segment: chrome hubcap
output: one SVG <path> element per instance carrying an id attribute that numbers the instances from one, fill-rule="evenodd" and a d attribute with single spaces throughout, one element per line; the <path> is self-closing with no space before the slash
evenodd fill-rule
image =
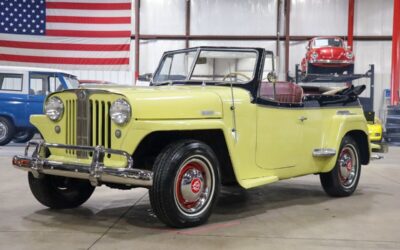
<path id="1" fill-rule="evenodd" d="M 355 149 L 349 145 L 343 148 L 340 154 L 339 163 L 339 178 L 341 182 L 342 185 L 346 187 L 350 187 L 353 185 L 356 178 L 357 172 L 358 161 L 357 157 L 355 153 Z"/>
<path id="2" fill-rule="evenodd" d="M 0 141 L 4 140 L 7 135 L 8 131 L 8 129 L 6 125 L 4 123 L 0 122 Z"/>
<path id="3" fill-rule="evenodd" d="M 193 215 L 202 211 L 209 203 L 211 195 L 212 196 L 214 181 L 211 172 L 212 170 L 209 162 L 205 159 L 196 156 L 189 159 L 182 164 L 175 179 L 175 201 L 181 211 L 187 214 Z"/>

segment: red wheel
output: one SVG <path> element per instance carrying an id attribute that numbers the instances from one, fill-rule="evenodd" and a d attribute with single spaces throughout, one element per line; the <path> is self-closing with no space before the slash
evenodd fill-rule
<path id="1" fill-rule="evenodd" d="M 349 196 L 356 190 L 360 176 L 361 170 L 360 155 L 357 143 L 349 136 L 345 136 L 342 141 L 340 148 L 339 154 L 337 159 L 335 167 L 329 172 L 320 174 L 321 183 L 326 193 L 332 196 L 338 197 Z"/>
<path id="2" fill-rule="evenodd" d="M 174 195 L 176 203 L 181 212 L 190 215 L 196 214 L 197 212 L 202 210 L 210 201 L 209 197 L 213 195 L 209 193 L 213 190 L 213 185 L 215 185 L 214 173 L 210 174 L 213 170 L 209 161 L 202 156 L 198 155 L 190 158 L 181 165 L 175 179 L 175 191 Z"/>

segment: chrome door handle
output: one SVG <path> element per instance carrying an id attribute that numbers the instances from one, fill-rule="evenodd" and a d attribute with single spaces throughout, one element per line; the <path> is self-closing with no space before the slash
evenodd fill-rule
<path id="1" fill-rule="evenodd" d="M 304 116 L 300 116 L 302 117 L 299 117 L 299 119 L 302 123 L 303 122 L 308 119 L 308 118 Z"/>

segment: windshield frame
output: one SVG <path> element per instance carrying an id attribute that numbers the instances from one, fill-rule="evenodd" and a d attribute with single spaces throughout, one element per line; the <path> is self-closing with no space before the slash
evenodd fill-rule
<path id="1" fill-rule="evenodd" d="M 151 85 L 157 86 L 162 85 L 166 83 L 196 83 L 209 84 L 228 85 L 232 84 L 236 86 L 241 85 L 246 85 L 253 82 L 257 77 L 257 70 L 260 66 L 259 64 L 260 58 L 264 56 L 261 54 L 259 49 L 253 48 L 239 48 L 231 47 L 233 48 L 225 47 L 199 47 L 193 48 L 179 50 L 169 51 L 164 53 L 153 76 L 151 83 Z M 196 63 L 202 51 L 230 52 L 248 52 L 255 53 L 256 57 L 255 56 L 255 61 L 252 78 L 246 82 L 232 82 L 226 81 L 204 80 L 191 80 L 193 73 L 197 64 Z M 170 80 L 164 81 L 154 82 L 154 77 L 159 74 L 165 61 L 168 56 L 181 53 L 195 52 L 196 52 L 193 62 L 187 75 L 184 80 Z"/>

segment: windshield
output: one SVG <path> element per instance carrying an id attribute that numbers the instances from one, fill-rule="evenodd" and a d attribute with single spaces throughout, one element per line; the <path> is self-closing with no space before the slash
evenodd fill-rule
<path id="1" fill-rule="evenodd" d="M 343 41 L 339 38 L 321 38 L 319 39 L 315 39 L 314 42 L 313 46 L 314 48 L 327 47 L 343 47 L 342 42 Z"/>
<path id="2" fill-rule="evenodd" d="M 65 81 L 67 85 L 68 89 L 74 89 L 79 88 L 79 82 L 76 76 L 70 75 L 63 75 Z"/>
<path id="3" fill-rule="evenodd" d="M 187 80 L 209 82 L 247 83 L 253 79 L 256 66 L 257 56 L 257 51 L 241 50 L 201 50 L 199 54 L 195 51 L 178 52 L 165 56 L 162 61 L 160 66 L 153 79 L 153 83 L 160 83 L 168 81 Z"/>

